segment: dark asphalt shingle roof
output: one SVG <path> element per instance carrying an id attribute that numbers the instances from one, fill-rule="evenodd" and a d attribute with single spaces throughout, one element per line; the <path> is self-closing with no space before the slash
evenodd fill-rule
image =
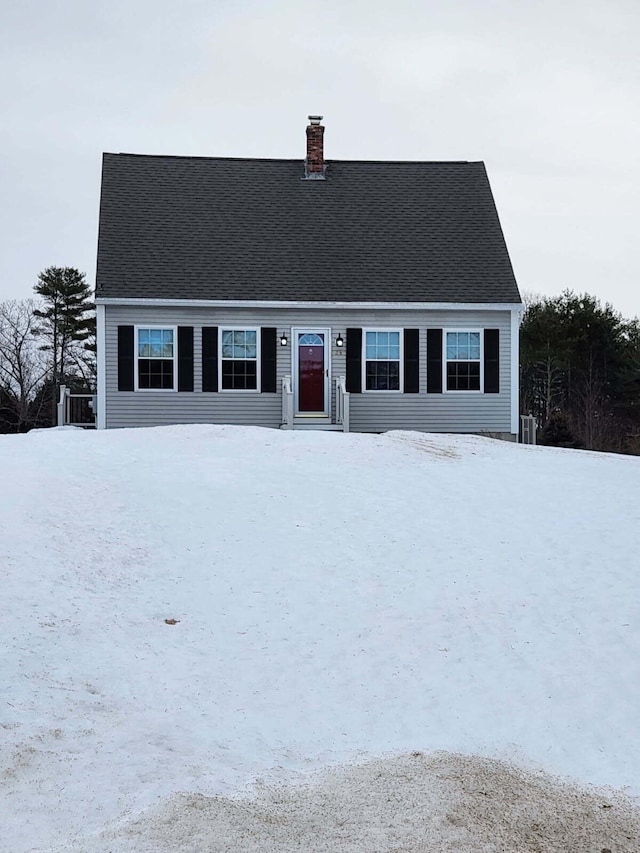
<path id="1" fill-rule="evenodd" d="M 304 180 L 302 160 L 255 160 L 104 154 L 96 296 L 187 299 L 336 301 L 520 302 L 520 298 L 483 162 L 375 162 L 329 161 L 326 181 Z"/>

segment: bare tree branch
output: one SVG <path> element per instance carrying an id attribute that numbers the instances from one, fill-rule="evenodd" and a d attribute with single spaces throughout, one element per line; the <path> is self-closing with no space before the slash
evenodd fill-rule
<path id="1" fill-rule="evenodd" d="M 5 405 L 9 404 L 13 407 L 17 429 L 21 429 L 29 422 L 29 405 L 48 372 L 48 366 L 43 355 L 35 343 L 33 334 L 34 322 L 33 311 L 39 307 L 37 301 L 32 299 L 18 301 L 13 300 L 0 303 L 0 385 L 5 393 Z"/>

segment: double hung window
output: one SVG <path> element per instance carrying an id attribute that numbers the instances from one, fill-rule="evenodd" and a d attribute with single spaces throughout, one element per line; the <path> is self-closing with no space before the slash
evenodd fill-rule
<path id="1" fill-rule="evenodd" d="M 137 327 L 136 355 L 137 369 L 137 389 L 142 390 L 154 389 L 163 390 L 174 390 L 176 386 L 176 339 L 177 335 L 175 327 L 171 328 L 151 327 Z"/>
<path id="2" fill-rule="evenodd" d="M 447 331 L 445 342 L 446 385 L 447 391 L 481 391 L 481 331 Z"/>
<path id="3" fill-rule="evenodd" d="M 221 364 L 222 390 L 257 390 L 258 352 L 258 334 L 256 329 L 223 329 L 221 331 Z"/>
<path id="4" fill-rule="evenodd" d="M 365 390 L 382 390 L 399 391 L 401 387 L 401 334 L 399 330 L 393 331 L 365 331 L 364 353 Z"/>

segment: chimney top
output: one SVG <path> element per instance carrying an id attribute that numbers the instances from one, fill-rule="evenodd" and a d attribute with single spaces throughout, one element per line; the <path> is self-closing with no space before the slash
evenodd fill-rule
<path id="1" fill-rule="evenodd" d="M 324 160 L 323 137 L 325 128 L 320 123 L 323 117 L 319 115 L 308 115 L 310 123 L 306 129 L 307 143 L 305 165 L 305 179 L 323 180 L 325 177 L 325 170 L 326 168 Z"/>

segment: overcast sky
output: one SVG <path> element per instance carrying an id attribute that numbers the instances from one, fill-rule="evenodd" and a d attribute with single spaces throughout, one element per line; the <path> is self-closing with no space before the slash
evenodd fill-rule
<path id="1" fill-rule="evenodd" d="M 596 295 L 630 318 L 640 313 L 640 0 L 281 0 L 107 0 L 4 0 L 0 12 L 0 299 L 30 297 L 38 272 L 49 265 L 78 266 L 94 284 L 101 152 L 257 157 L 304 157 L 307 114 L 324 114 L 327 159 L 485 160 L 521 292 L 556 294 L 567 288 Z"/>

